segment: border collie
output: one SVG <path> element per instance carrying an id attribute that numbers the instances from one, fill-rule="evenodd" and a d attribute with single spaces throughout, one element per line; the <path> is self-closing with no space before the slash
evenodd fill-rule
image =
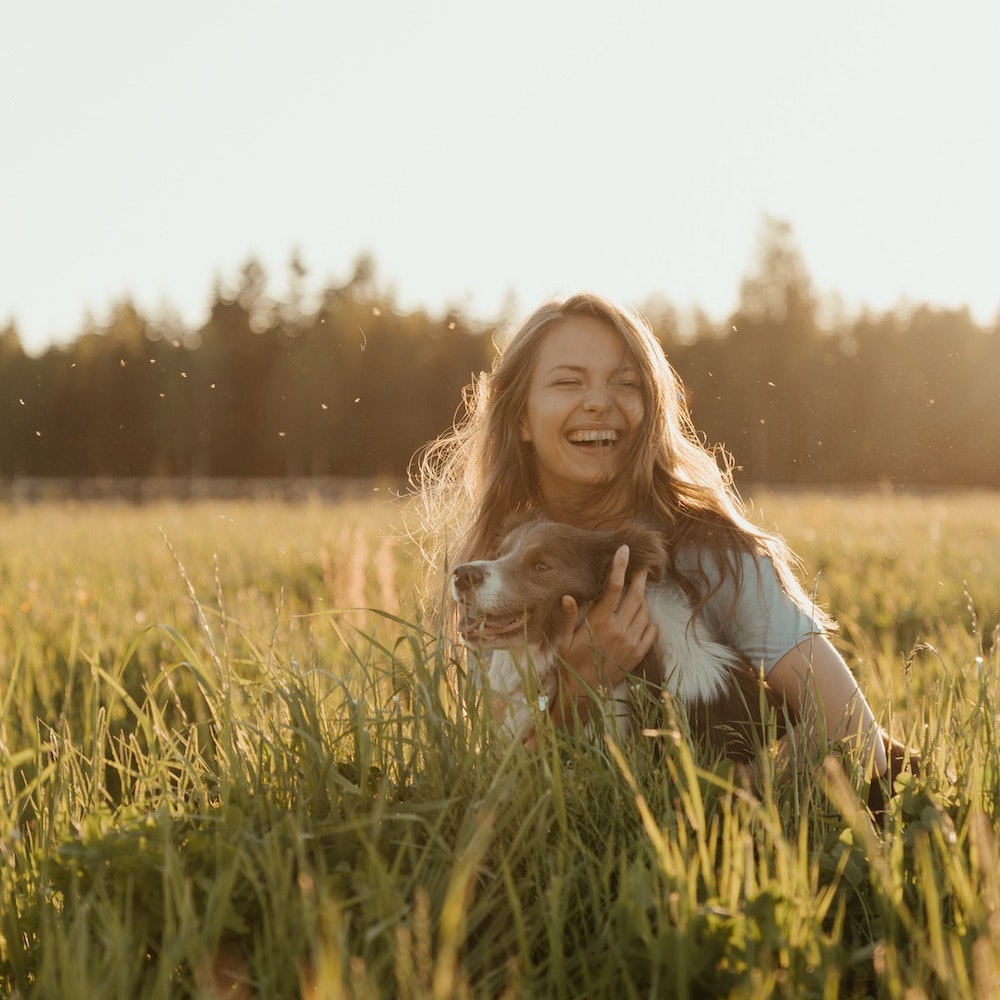
<path id="1" fill-rule="evenodd" d="M 639 525 L 612 532 L 596 532 L 543 520 L 532 520 L 515 527 L 500 542 L 496 558 L 463 563 L 452 572 L 452 592 L 458 608 L 458 631 L 465 644 L 483 657 L 492 710 L 510 738 L 523 733 L 536 706 L 543 711 L 556 689 L 557 659 L 554 643 L 564 624 L 561 596 L 570 595 L 577 601 L 582 628 L 584 615 L 605 590 L 614 554 L 623 543 L 630 547 L 626 582 L 643 569 L 648 571 L 646 596 L 659 637 L 635 673 L 668 692 L 686 709 L 691 734 L 715 753 L 739 761 L 751 760 L 764 732 L 764 703 L 776 708 L 776 736 L 783 732 L 784 714 L 780 699 L 741 654 L 712 640 L 701 623 L 692 617 L 691 605 L 681 588 L 666 576 L 667 552 L 659 532 Z M 620 724 L 628 714 L 628 683 L 623 681 L 613 692 L 611 723 Z"/>

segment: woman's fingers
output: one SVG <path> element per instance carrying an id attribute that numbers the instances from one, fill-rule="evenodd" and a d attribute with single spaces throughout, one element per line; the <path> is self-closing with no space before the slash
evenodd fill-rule
<path id="1" fill-rule="evenodd" d="M 575 601 L 568 596 L 563 598 L 564 627 L 558 648 L 568 654 L 583 641 L 595 667 L 602 673 L 609 671 L 623 677 L 635 669 L 655 641 L 657 630 L 651 619 L 645 596 L 647 572 L 640 570 L 626 586 L 626 576 L 629 558 L 629 547 L 623 544 L 615 553 L 605 591 L 587 613 L 582 627 L 575 626 L 578 609 Z"/>
<path id="2" fill-rule="evenodd" d="M 595 605 L 595 610 L 607 608 L 611 611 L 616 610 L 622 599 L 630 553 L 628 545 L 623 545 L 618 548 L 613 558 L 608 580 L 604 592 Z"/>

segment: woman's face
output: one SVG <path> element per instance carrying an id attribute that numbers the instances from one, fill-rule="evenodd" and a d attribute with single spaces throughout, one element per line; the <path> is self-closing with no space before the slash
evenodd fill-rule
<path id="1" fill-rule="evenodd" d="M 538 482 L 546 503 L 577 500 L 583 487 L 590 487 L 612 480 L 624 467 L 624 458 L 645 414 L 639 370 L 618 332 L 593 317 L 571 317 L 552 327 L 543 337 L 530 379 L 525 408 L 521 418 L 521 438 L 533 445 Z"/>

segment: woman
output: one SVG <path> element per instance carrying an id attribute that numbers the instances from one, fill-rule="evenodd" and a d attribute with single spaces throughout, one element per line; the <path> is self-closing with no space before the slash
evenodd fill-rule
<path id="1" fill-rule="evenodd" d="M 583 294 L 540 306 L 511 339 L 489 374 L 482 374 L 466 397 L 466 413 L 453 430 L 428 447 L 419 465 L 426 524 L 437 532 L 437 562 L 446 548 L 451 566 L 489 552 L 510 512 L 527 512 L 592 529 L 607 529 L 640 519 L 663 530 L 671 552 L 671 570 L 716 638 L 746 653 L 803 723 L 816 722 L 830 738 L 849 741 L 870 757 L 876 774 L 886 774 L 890 749 L 896 774 L 904 750 L 886 739 L 847 665 L 826 636 L 833 623 L 817 609 L 796 578 L 797 561 L 783 540 L 751 524 L 726 468 L 695 434 L 679 381 L 647 324 L 638 316 L 595 295 Z M 574 599 L 564 597 L 565 631 L 559 648 L 566 665 L 548 712 L 560 726 L 587 714 L 592 691 L 619 682 L 636 667 L 657 636 L 645 600 L 643 574 L 624 587 L 627 548 L 616 555 L 607 589 L 579 629 Z"/>

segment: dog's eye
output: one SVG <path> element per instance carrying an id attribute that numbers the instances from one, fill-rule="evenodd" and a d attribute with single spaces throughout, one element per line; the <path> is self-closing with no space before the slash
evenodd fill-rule
<path id="1" fill-rule="evenodd" d="M 541 561 L 536 562 L 534 567 L 537 572 L 545 572 L 550 569 L 549 565 Z"/>

